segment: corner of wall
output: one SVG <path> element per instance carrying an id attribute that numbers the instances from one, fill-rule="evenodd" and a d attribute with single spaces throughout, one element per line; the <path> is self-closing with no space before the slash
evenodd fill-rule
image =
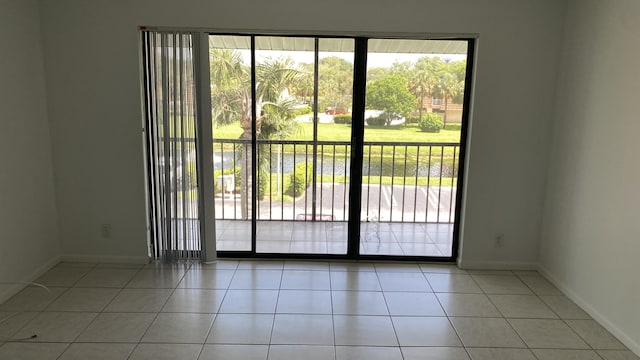
<path id="1" fill-rule="evenodd" d="M 60 262 L 60 258 L 58 255 L 54 255 L 50 259 L 30 273 L 22 278 L 10 283 L 5 283 L 6 287 L 0 288 L 0 305 L 4 302 L 33 282 Z"/>
<path id="2" fill-rule="evenodd" d="M 637 354 L 640 354 L 640 343 L 638 343 L 612 322 L 604 315 L 596 309 L 586 300 L 573 290 L 572 287 L 556 278 L 547 268 L 540 264 L 538 264 L 537 269 L 542 275 L 565 294 L 570 299 L 591 316 L 595 320 L 619 340 L 632 351 Z"/>

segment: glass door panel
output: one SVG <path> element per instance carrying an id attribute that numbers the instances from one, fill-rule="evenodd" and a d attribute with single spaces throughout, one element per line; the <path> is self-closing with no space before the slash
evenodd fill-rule
<path id="1" fill-rule="evenodd" d="M 317 144 L 315 153 L 317 158 L 317 180 L 315 190 L 316 218 L 324 224 L 329 254 L 346 254 L 349 216 L 349 189 L 351 158 L 351 128 L 355 40 L 351 39 L 319 39 L 318 84 L 318 116 L 316 120 L 316 132 Z"/>
<path id="2" fill-rule="evenodd" d="M 257 121 L 258 164 L 256 253 L 346 254 L 347 235 L 349 145 L 350 127 L 344 123 L 336 124 L 333 118 L 350 114 L 353 71 L 353 39 L 349 41 L 295 37 L 266 37 L 256 37 L 256 108 L 260 116 Z"/>
<path id="3" fill-rule="evenodd" d="M 360 253 L 367 255 L 392 255 L 450 257 L 452 252 L 458 161 L 460 149 L 462 110 L 465 86 L 467 41 L 370 39 L 368 43 L 365 118 Z"/>
<path id="4" fill-rule="evenodd" d="M 251 72 L 251 38 L 247 36 L 233 36 L 209 35 L 209 52 L 211 91 L 214 171 L 213 177 L 215 196 L 214 200 L 216 220 L 216 249 L 222 251 L 251 251 L 252 201 L 253 195 L 252 178 L 252 149 Z"/>
<path id="5" fill-rule="evenodd" d="M 285 37 L 256 37 L 256 107 L 259 114 L 256 132 L 258 144 L 257 194 L 258 208 L 256 243 L 256 252 L 263 253 L 326 253 L 326 245 L 320 241 L 314 241 L 322 234 L 304 226 L 307 214 L 311 211 L 312 205 L 307 196 L 314 168 L 312 138 L 314 128 L 307 126 L 312 115 L 310 103 L 306 103 L 313 94 L 315 40 L 311 38 Z M 294 241 L 294 233 L 298 237 L 300 241 Z"/>

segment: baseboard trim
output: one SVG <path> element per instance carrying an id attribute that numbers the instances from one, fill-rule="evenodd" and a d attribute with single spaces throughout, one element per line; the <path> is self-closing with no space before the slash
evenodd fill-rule
<path id="1" fill-rule="evenodd" d="M 10 298 L 26 287 L 32 282 L 44 274 L 60 262 L 60 256 L 55 256 L 44 264 L 35 269 L 31 274 L 21 279 L 18 279 L 15 284 L 7 284 L 8 286 L 4 289 L 0 290 L 0 304 L 3 303 Z"/>
<path id="2" fill-rule="evenodd" d="M 459 261 L 458 265 L 461 269 L 474 270 L 535 270 L 538 268 L 536 263 L 526 262 L 511 262 L 489 261 Z"/>
<path id="3" fill-rule="evenodd" d="M 75 254 L 65 254 L 60 257 L 60 261 L 77 262 L 107 263 L 130 264 L 148 264 L 151 260 L 146 256 L 105 256 L 97 255 Z"/>
<path id="4" fill-rule="evenodd" d="M 538 271 L 548 280 L 557 287 L 569 298 L 579 306 L 601 325 L 615 336 L 620 341 L 639 357 L 640 355 L 640 343 L 636 342 L 603 315 L 563 282 L 557 279 L 547 268 L 540 264 L 538 264 Z"/>

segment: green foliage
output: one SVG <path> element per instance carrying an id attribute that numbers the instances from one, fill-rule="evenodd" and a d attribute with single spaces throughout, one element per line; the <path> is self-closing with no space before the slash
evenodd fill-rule
<path id="1" fill-rule="evenodd" d="M 262 199 L 269 194 L 270 189 L 270 185 L 271 175 L 269 169 L 269 165 L 271 158 L 268 145 L 262 144 L 258 144 L 258 154 L 265 154 L 258 157 L 257 170 L 257 188 L 258 198 Z"/>
<path id="2" fill-rule="evenodd" d="M 198 180 L 197 175 L 197 169 L 195 160 L 191 160 L 186 163 L 187 170 L 186 173 L 186 177 L 185 181 L 186 181 L 187 188 L 192 189 L 197 187 Z"/>
<path id="3" fill-rule="evenodd" d="M 215 125 L 223 125 L 232 123 L 241 119 L 244 109 L 243 99 L 249 97 L 250 79 L 250 69 L 242 64 L 242 57 L 240 53 L 236 51 L 227 49 L 210 49 L 210 68 L 211 88 L 212 118 Z"/>
<path id="4" fill-rule="evenodd" d="M 339 115 L 334 115 L 333 121 L 337 124 L 351 124 L 352 122 L 352 115 L 350 114 L 343 114 Z"/>
<path id="5" fill-rule="evenodd" d="M 296 132 L 298 123 L 295 120 L 293 113 L 294 102 L 292 100 L 282 99 L 277 99 L 277 102 L 265 102 L 263 105 L 263 114 L 260 121 L 260 132 L 258 137 L 262 139 L 284 139 Z"/>
<path id="6" fill-rule="evenodd" d="M 418 124 L 420 120 L 420 117 L 416 116 L 408 116 L 410 117 L 406 117 L 405 124 Z"/>
<path id="7" fill-rule="evenodd" d="M 415 96 L 409 91 L 406 78 L 400 75 L 389 75 L 385 77 L 373 82 L 367 87 L 366 100 L 366 105 L 368 109 L 374 109 L 383 110 L 386 114 L 389 122 L 391 114 L 407 115 L 416 108 L 417 100 Z"/>
<path id="8" fill-rule="evenodd" d="M 214 191 L 219 192 L 225 190 L 220 186 L 223 184 L 218 184 L 218 176 L 225 175 L 234 175 L 234 184 L 236 189 L 238 189 L 241 183 L 241 167 L 236 165 L 232 162 L 231 167 L 220 170 L 214 170 L 214 174 L 213 178 L 214 184 Z"/>
<path id="9" fill-rule="evenodd" d="M 385 116 L 381 115 L 382 116 L 375 117 L 371 117 L 366 119 L 367 124 L 370 126 L 383 126 L 387 123 L 387 119 Z"/>
<path id="10" fill-rule="evenodd" d="M 289 175 L 290 179 L 289 184 L 286 190 L 287 194 L 295 198 L 301 196 L 305 192 L 307 187 L 312 180 L 313 170 L 312 165 L 306 162 L 303 162 L 296 165 L 294 169 Z"/>
<path id="11" fill-rule="evenodd" d="M 353 79 L 353 64 L 339 57 L 333 56 L 319 59 L 318 66 L 318 97 L 321 99 L 320 110 L 324 111 L 326 107 L 343 108 L 347 108 L 351 106 L 352 101 Z"/>
<path id="12" fill-rule="evenodd" d="M 258 199 L 264 199 L 268 195 L 269 191 L 270 174 L 266 166 L 259 166 L 258 171 Z"/>
<path id="13" fill-rule="evenodd" d="M 367 83 L 373 82 L 385 77 L 389 75 L 390 74 L 390 70 L 389 68 L 381 67 L 372 67 L 374 68 L 369 68 L 367 71 Z"/>
<path id="14" fill-rule="evenodd" d="M 434 113 L 426 113 L 423 117 L 419 122 L 419 128 L 424 132 L 436 133 L 440 131 L 444 127 L 444 123 L 439 115 Z"/>
<path id="15" fill-rule="evenodd" d="M 390 75 L 397 75 L 401 76 L 407 81 L 408 81 L 412 74 L 411 74 L 413 70 L 413 65 L 410 61 L 406 61 L 400 62 L 396 59 L 389 70 Z"/>
<path id="16" fill-rule="evenodd" d="M 312 112 L 311 108 L 309 105 L 305 105 L 305 106 L 297 108 L 292 109 L 291 112 L 291 116 L 294 117 L 294 118 L 299 116 L 308 114 Z"/>

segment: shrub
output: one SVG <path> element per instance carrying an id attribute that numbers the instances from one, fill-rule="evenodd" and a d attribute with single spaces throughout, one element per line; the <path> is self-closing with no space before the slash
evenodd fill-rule
<path id="1" fill-rule="evenodd" d="M 339 124 L 349 124 L 349 126 L 352 122 L 352 118 L 351 114 L 345 114 L 341 115 L 335 115 L 333 119 L 334 123 Z"/>
<path id="2" fill-rule="evenodd" d="M 191 189 L 196 188 L 198 183 L 197 170 L 195 160 L 192 160 L 187 162 L 186 167 L 187 165 L 186 179 L 184 179 L 186 184 L 187 188 Z"/>
<path id="3" fill-rule="evenodd" d="M 377 117 L 371 117 L 366 119 L 367 124 L 370 126 L 382 126 L 386 125 L 387 120 L 385 116 L 379 116 Z"/>
<path id="4" fill-rule="evenodd" d="M 406 117 L 406 119 L 405 123 L 408 124 L 418 124 L 420 119 L 418 116 L 409 116 L 411 117 Z"/>
<path id="5" fill-rule="evenodd" d="M 235 187 L 234 191 L 238 189 L 240 185 L 241 181 L 241 166 L 235 166 L 233 162 L 232 162 L 231 166 L 222 170 L 214 170 L 214 174 L 213 178 L 214 184 L 214 189 L 216 192 L 225 190 L 227 189 L 222 189 L 222 184 L 218 184 L 218 177 L 222 175 L 234 175 L 234 183 Z M 234 170 L 235 167 L 235 172 Z"/>
<path id="6" fill-rule="evenodd" d="M 299 108 L 292 110 L 291 114 L 294 118 L 299 116 L 308 114 L 312 112 L 311 107 L 308 105 L 306 105 Z"/>
<path id="7" fill-rule="evenodd" d="M 434 113 L 428 113 L 422 116 L 424 117 L 419 121 L 419 128 L 424 132 L 437 133 L 443 128 L 444 124 L 439 115 Z"/>
<path id="8" fill-rule="evenodd" d="M 289 174 L 290 178 L 289 184 L 286 190 L 286 194 L 296 197 L 301 196 L 305 191 L 308 185 L 312 181 L 313 171 L 313 167 L 308 162 L 303 162 L 296 165 L 293 171 Z"/>

